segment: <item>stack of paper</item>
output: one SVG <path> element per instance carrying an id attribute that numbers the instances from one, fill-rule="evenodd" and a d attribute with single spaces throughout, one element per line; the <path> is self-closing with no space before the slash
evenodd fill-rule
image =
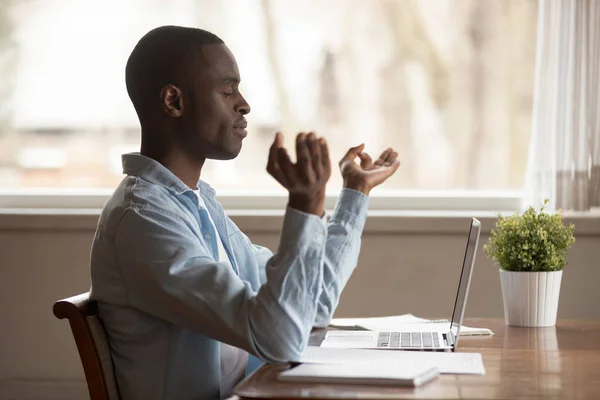
<path id="1" fill-rule="evenodd" d="M 384 365 L 389 368 L 400 368 L 404 369 L 412 367 L 417 369 L 423 366 L 435 367 L 443 374 L 485 374 L 482 358 L 480 353 L 430 352 L 393 351 L 358 349 L 325 348 L 309 346 L 305 350 L 300 360 L 301 363 L 324 364 L 363 365 Z"/>
<path id="2" fill-rule="evenodd" d="M 319 383 L 340 383 L 355 384 L 407 386 L 418 387 L 430 381 L 439 375 L 439 370 L 435 367 L 425 364 L 419 365 L 409 365 L 395 366 L 391 368 L 384 364 L 370 365 L 336 364 L 321 364 L 305 363 L 283 372 L 278 375 L 279 380 L 288 381 Z"/>
<path id="3" fill-rule="evenodd" d="M 330 326 L 342 329 L 365 329 L 375 331 L 422 331 L 424 322 L 427 324 L 427 331 L 439 332 L 444 333 L 449 332 L 450 322 L 447 320 L 429 320 L 417 317 L 411 314 L 403 314 L 405 315 L 383 317 L 367 318 L 338 318 L 331 321 Z M 485 335 L 493 335 L 492 330 L 485 328 L 478 328 L 468 327 L 463 325 L 460 329 L 460 336 Z"/>

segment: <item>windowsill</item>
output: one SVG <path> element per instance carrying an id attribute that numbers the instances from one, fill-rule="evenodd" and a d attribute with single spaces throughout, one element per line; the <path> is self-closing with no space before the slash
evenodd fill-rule
<path id="1" fill-rule="evenodd" d="M 522 193 L 518 191 L 477 191 L 455 190 L 396 190 L 375 188 L 371 193 L 369 200 L 369 210 L 412 210 L 433 211 L 441 209 L 452 211 L 472 210 L 476 211 L 499 210 L 505 211 L 516 210 L 520 207 Z M 22 189 L 0 189 L 0 211 L 6 209 L 55 209 L 59 210 L 82 209 L 101 209 L 108 200 L 113 190 L 108 189 L 79 189 L 57 188 L 37 189 L 26 188 Z M 288 197 L 284 191 L 219 191 L 217 195 L 218 200 L 226 210 L 237 210 L 278 211 L 284 209 L 287 203 Z M 333 208 L 339 196 L 339 190 L 329 190 L 325 199 L 325 208 Z"/>
<path id="2" fill-rule="evenodd" d="M 481 221 L 483 233 L 488 233 L 495 224 L 496 213 L 483 211 L 421 211 L 399 210 L 370 210 L 364 233 L 373 234 L 464 234 L 468 229 L 470 217 L 475 217 Z M 38 209 L 6 208 L 0 210 L 0 231 L 72 231 L 91 232 L 95 230 L 100 212 L 100 209 Z M 227 212 L 242 231 L 250 233 L 276 233 L 280 231 L 283 218 L 283 210 L 233 210 Z M 588 213 L 565 213 L 565 223 L 574 223 L 576 235 L 600 236 L 600 212 L 595 211 Z M 333 210 L 328 210 L 329 215 Z"/>

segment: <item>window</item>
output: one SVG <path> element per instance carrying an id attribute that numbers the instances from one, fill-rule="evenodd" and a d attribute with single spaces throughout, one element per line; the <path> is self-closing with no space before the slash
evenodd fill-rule
<path id="1" fill-rule="evenodd" d="M 296 131 L 313 129 L 329 139 L 333 160 L 339 159 L 348 147 L 364 141 L 371 156 L 391 145 L 399 151 L 402 162 L 399 172 L 386 184 L 385 189 L 494 191 L 521 190 L 526 163 L 532 106 L 537 1 L 531 0 L 305 0 L 230 0 L 224 1 L 202 0 L 106 0 L 99 2 L 72 0 L 0 1 L 0 188 L 114 188 L 121 179 L 120 153 L 138 150 L 139 141 L 138 121 L 125 89 L 124 68 L 129 53 L 142 35 L 158 25 L 173 24 L 202 27 L 221 36 L 237 57 L 242 77 L 242 90 L 252 107 L 247 137 L 241 155 L 234 161 L 207 163 L 202 177 L 219 190 L 277 190 L 278 184 L 265 173 L 266 155 L 276 129 L 284 130 L 288 147 L 292 145 Z M 340 174 L 334 173 L 329 187 L 335 189 L 341 186 Z"/>

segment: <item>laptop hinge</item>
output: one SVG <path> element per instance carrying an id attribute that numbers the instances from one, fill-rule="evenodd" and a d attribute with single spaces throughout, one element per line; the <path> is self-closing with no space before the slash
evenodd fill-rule
<path id="1" fill-rule="evenodd" d="M 454 347 L 454 346 L 456 342 L 455 338 L 451 329 L 446 336 L 448 344 L 448 346 L 450 346 Z"/>

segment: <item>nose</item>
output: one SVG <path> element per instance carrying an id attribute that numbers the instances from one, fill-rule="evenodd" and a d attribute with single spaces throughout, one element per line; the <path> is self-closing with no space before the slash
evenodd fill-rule
<path id="1" fill-rule="evenodd" d="M 248 114 L 251 110 L 250 106 L 243 96 L 240 93 L 239 98 L 240 96 L 240 101 L 238 104 L 236 111 L 241 114 L 244 115 Z"/>

